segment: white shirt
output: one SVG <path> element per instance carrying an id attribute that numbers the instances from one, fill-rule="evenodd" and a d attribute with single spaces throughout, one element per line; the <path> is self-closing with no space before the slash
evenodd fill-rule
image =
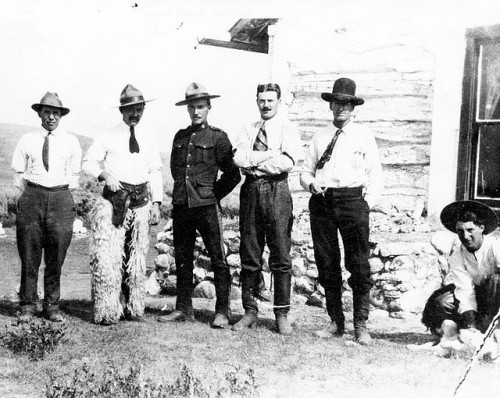
<path id="1" fill-rule="evenodd" d="M 234 155 L 234 162 L 245 174 L 257 176 L 275 175 L 291 171 L 298 160 L 301 153 L 301 144 L 300 135 L 296 127 L 286 120 L 277 115 L 266 121 L 262 119 L 247 126 L 239 131 L 235 144 L 236 151 Z M 254 151 L 253 146 L 260 129 L 264 122 L 267 137 L 268 151 Z"/>
<path id="2" fill-rule="evenodd" d="M 475 290 L 475 285 L 479 285 L 487 278 L 499 272 L 500 264 L 500 241 L 496 238 L 485 235 L 482 246 L 474 253 L 469 252 L 462 244 L 454 251 L 450 258 L 450 270 L 455 287 L 455 296 L 460 302 L 459 309 L 459 313 L 471 310 L 477 311 L 477 304 Z"/>
<path id="3" fill-rule="evenodd" d="M 49 132 L 44 128 L 40 127 L 34 131 L 24 134 L 20 139 L 14 151 L 11 166 L 14 173 L 14 185 L 23 191 L 27 180 L 46 187 L 50 187 L 68 184 L 70 189 L 78 188 L 78 183 L 79 173 L 81 169 L 81 148 L 78 139 L 73 135 L 60 128 L 53 130 L 49 139 L 49 170 L 47 171 L 43 165 L 42 152 L 45 138 Z"/>
<path id="4" fill-rule="evenodd" d="M 315 181 L 323 187 L 331 188 L 358 187 L 364 187 L 364 197 L 370 207 L 374 206 L 379 199 L 383 184 L 382 172 L 377 145 L 372 132 L 363 125 L 355 123 L 351 120 L 342 130 L 333 149 L 332 156 L 322 169 L 316 170 L 316 166 L 338 128 L 332 125 L 316 133 L 311 140 L 303 165 L 301 173 L 301 185 L 309 192 L 311 183 Z"/>
<path id="5" fill-rule="evenodd" d="M 139 153 L 131 153 L 129 149 L 130 127 L 124 123 L 121 124 L 95 138 L 83 161 L 82 167 L 84 172 L 96 178 L 104 171 L 108 172 L 119 181 L 134 185 L 145 183 L 149 183 L 151 193 L 153 202 L 163 202 L 162 162 L 157 148 L 158 146 L 145 131 L 141 130 L 139 125 L 134 127 L 136 139 L 140 149 Z"/>

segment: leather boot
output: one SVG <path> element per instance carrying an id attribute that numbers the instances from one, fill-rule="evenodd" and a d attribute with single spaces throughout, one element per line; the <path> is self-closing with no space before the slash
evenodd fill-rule
<path id="1" fill-rule="evenodd" d="M 216 293 L 216 300 L 215 311 L 216 315 L 215 320 L 212 324 L 213 327 L 221 327 L 228 326 L 228 324 L 217 322 L 223 318 L 217 316 L 222 314 L 229 322 L 230 314 L 230 310 L 229 297 L 231 286 L 231 276 L 228 268 L 219 268 L 214 270 L 214 282 Z"/>
<path id="2" fill-rule="evenodd" d="M 255 313 L 258 313 L 258 306 L 257 302 L 255 298 L 258 297 L 259 291 L 260 275 L 260 271 L 251 271 L 246 269 L 242 269 L 240 276 L 241 285 L 242 291 L 242 302 L 245 312 L 249 311 L 249 310 Z"/>
<path id="3" fill-rule="evenodd" d="M 246 269 L 242 269 L 240 276 L 240 278 L 242 289 L 242 302 L 245 313 L 241 320 L 232 326 L 232 331 L 241 331 L 250 328 L 254 329 L 257 325 L 258 304 L 255 298 L 258 294 L 260 278 L 260 271 L 250 271 Z"/>
<path id="4" fill-rule="evenodd" d="M 275 272 L 274 274 L 274 311 L 276 319 L 276 325 L 278 332 L 283 335 L 292 335 L 292 328 L 289 323 L 287 317 L 290 308 L 291 286 L 291 273 Z"/>
<path id="5" fill-rule="evenodd" d="M 371 344 L 371 337 L 367 330 L 366 323 L 368 319 L 369 312 L 370 300 L 369 292 L 361 294 L 353 291 L 353 302 L 354 310 L 353 319 L 355 335 L 355 341 L 362 345 L 367 345 Z"/>
<path id="6" fill-rule="evenodd" d="M 252 310 L 246 310 L 244 315 L 241 319 L 240 321 L 233 325 L 231 329 L 234 331 L 240 331 L 244 330 L 248 328 L 255 329 L 257 326 L 257 313 Z"/>
<path id="7" fill-rule="evenodd" d="M 337 285 L 339 286 L 325 288 L 325 295 L 327 311 L 329 316 L 330 316 L 331 322 L 325 331 L 330 333 L 335 336 L 340 337 L 345 333 L 345 316 L 343 312 L 342 301 L 342 285 Z"/>

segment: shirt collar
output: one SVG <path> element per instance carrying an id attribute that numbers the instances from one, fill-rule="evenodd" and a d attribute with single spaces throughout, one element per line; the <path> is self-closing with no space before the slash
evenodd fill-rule
<path id="1" fill-rule="evenodd" d="M 41 135 L 45 138 L 49 133 L 50 132 L 42 126 L 40 127 L 40 131 Z M 52 131 L 50 133 L 52 135 L 58 135 L 58 129 L 56 129 Z"/>

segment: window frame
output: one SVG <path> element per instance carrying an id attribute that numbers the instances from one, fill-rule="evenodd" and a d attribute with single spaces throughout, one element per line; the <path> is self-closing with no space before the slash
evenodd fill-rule
<path id="1" fill-rule="evenodd" d="M 480 100 L 479 96 L 480 72 L 479 67 L 480 47 L 485 44 L 495 42 L 500 43 L 500 25 L 485 26 L 466 30 L 466 46 L 462 87 L 462 102 L 460 118 L 459 140 L 457 170 L 456 200 L 476 200 L 489 206 L 500 216 L 500 199 L 490 199 L 476 198 L 475 193 L 477 173 L 477 154 L 479 142 L 479 133 L 482 125 L 500 125 L 500 120 L 485 120 L 479 119 L 479 106 Z"/>

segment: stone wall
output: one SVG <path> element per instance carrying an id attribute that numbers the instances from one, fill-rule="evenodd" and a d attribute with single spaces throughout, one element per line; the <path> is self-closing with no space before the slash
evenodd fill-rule
<path id="1" fill-rule="evenodd" d="M 348 22 L 337 20 L 332 24 L 308 26 L 297 32 L 291 21 L 283 20 L 276 30 L 273 42 L 273 61 L 276 75 L 284 81 L 286 86 L 285 102 L 288 106 L 288 118 L 297 125 L 300 130 L 305 150 L 311 137 L 320 129 L 331 124 L 332 116 L 327 103 L 320 98 L 320 92 L 331 92 L 334 81 L 340 77 L 350 77 L 357 82 L 357 95 L 365 99 L 365 104 L 355 109 L 354 114 L 355 120 L 369 126 L 375 134 L 383 167 L 385 185 L 382 202 L 389 203 L 403 210 L 413 210 L 419 201 L 427 202 L 432 127 L 433 87 L 435 60 L 432 41 L 427 32 L 418 28 L 417 22 L 411 14 L 389 24 L 373 19 L 368 13 L 364 16 L 359 16 Z"/>
<path id="2" fill-rule="evenodd" d="M 440 286 L 448 270 L 447 258 L 457 237 L 446 231 L 433 232 L 424 219 L 411 213 L 394 210 L 391 214 L 371 213 L 371 251 L 370 260 L 371 272 L 374 285 L 371 294 L 372 310 L 384 311 L 388 316 L 400 318 L 409 313 L 420 314 L 427 299 L 434 290 Z M 294 294 L 301 296 L 306 304 L 325 307 L 324 290 L 318 282 L 318 271 L 316 266 L 310 232 L 308 211 L 296 211 L 292 236 L 292 263 Z M 155 262 L 156 268 L 148 280 L 148 293 L 175 295 L 176 280 L 172 230 L 169 222 L 163 231 L 158 234 L 156 248 L 158 252 Z M 209 257 L 199 236 L 195 246 L 194 281 L 195 287 L 193 297 L 215 298 L 215 290 Z M 238 253 L 240 239 L 237 220 L 227 220 L 225 224 L 224 245 L 233 280 L 231 299 L 240 299 L 241 293 L 239 286 L 240 260 Z M 261 287 L 261 300 L 272 301 L 271 276 L 268 264 L 269 252 L 265 249 Z M 344 286 L 343 299 L 345 310 L 350 310 L 352 306 L 352 294 L 347 282 L 349 274 L 344 268 L 342 259 Z"/>

